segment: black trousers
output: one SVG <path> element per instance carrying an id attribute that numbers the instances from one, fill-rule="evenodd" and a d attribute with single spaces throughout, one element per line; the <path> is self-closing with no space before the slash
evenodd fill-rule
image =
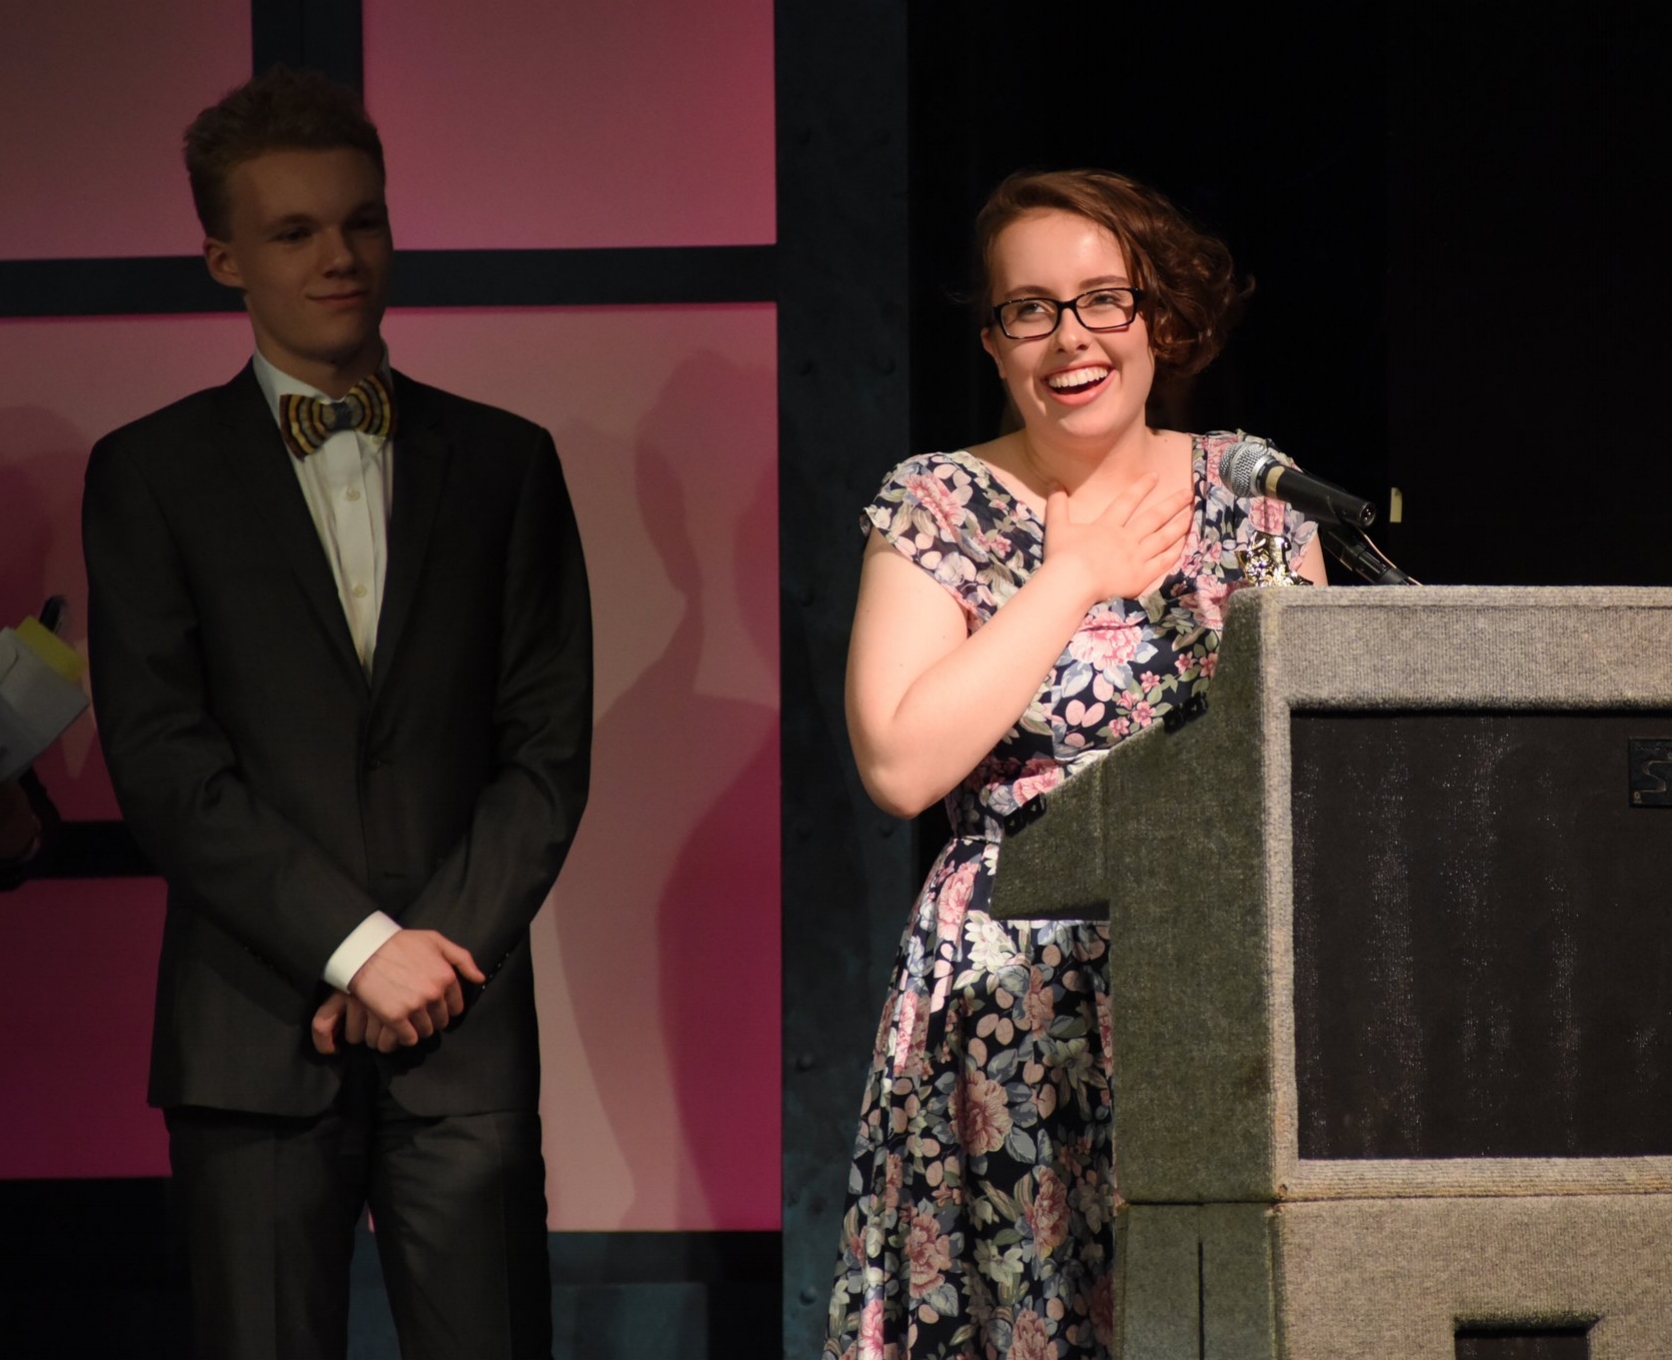
<path id="1" fill-rule="evenodd" d="M 359 1215 L 367 1205 L 404 1360 L 550 1360 L 552 1340 L 544 1178 L 539 1115 L 529 1110 L 417 1119 L 390 1099 L 369 1050 L 351 1052 L 343 1092 L 332 1109 L 314 1118 L 298 1119 L 189 1107 L 167 1110 L 174 1199 L 187 1242 L 197 1360 L 342 1360 L 346 1357 L 350 1258 Z"/>

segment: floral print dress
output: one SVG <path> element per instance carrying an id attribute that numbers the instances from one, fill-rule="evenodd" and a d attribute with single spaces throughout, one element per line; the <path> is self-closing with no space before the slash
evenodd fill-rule
<path id="1" fill-rule="evenodd" d="M 1258 529 L 1285 534 L 1293 562 L 1315 527 L 1273 500 L 1237 500 L 1218 478 L 1219 460 L 1240 435 L 1219 433 L 1194 439 L 1195 512 L 1180 566 L 1143 600 L 1107 600 L 1091 609 L 1027 709 L 998 746 L 945 801 L 954 832 L 931 868 L 903 941 L 864 1092 L 824 1355 L 827 1360 L 1059 1360 L 1108 1355 L 1113 1335 L 1113 1147 L 1106 923 L 993 920 L 987 912 L 1006 816 L 1202 691 L 1214 674 L 1225 600 L 1244 581 L 1237 554 Z M 909 459 L 890 474 L 862 520 L 953 594 L 973 634 L 1016 592 L 1043 560 L 1043 523 L 972 455 L 960 452 Z"/>

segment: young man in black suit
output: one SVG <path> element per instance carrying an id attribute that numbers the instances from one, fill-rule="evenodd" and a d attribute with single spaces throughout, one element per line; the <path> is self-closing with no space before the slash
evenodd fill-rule
<path id="1" fill-rule="evenodd" d="M 176 1192 L 186 1225 L 200 1358 L 342 1356 L 346 1348 L 347 1274 L 355 1223 L 368 1203 L 405 1358 L 549 1356 L 551 1343 L 537 1041 L 528 930 L 568 851 L 587 793 L 591 712 L 590 616 L 579 538 L 550 435 L 520 419 L 391 372 L 380 332 L 392 252 L 381 143 L 352 92 L 314 75 L 275 71 L 226 96 L 187 130 L 187 160 L 212 276 L 243 294 L 256 352 L 238 376 L 112 433 L 92 451 L 83 506 L 93 690 L 102 743 L 126 820 L 169 884 L 153 1039 L 150 1102 L 166 1111 Z"/>

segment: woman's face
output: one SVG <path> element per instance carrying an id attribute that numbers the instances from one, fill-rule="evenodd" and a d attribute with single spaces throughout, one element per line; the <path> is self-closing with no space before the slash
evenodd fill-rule
<path id="1" fill-rule="evenodd" d="M 1073 312 L 1064 308 L 1056 331 L 1043 338 L 1013 340 L 993 322 L 983 332 L 983 341 L 1011 395 L 1031 438 L 1042 445 L 1108 447 L 1133 428 L 1141 428 L 1155 370 L 1146 323 L 1141 312 L 1124 331 L 1088 331 Z M 993 305 L 1025 296 L 1069 300 L 1101 286 L 1133 286 L 1119 243 L 1104 227 L 1087 218 L 1066 211 L 1042 210 L 1018 219 L 1002 231 L 995 241 L 990 267 Z"/>

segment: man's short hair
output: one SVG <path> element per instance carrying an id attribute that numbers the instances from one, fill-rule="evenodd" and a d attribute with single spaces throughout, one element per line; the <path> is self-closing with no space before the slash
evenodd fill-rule
<path id="1" fill-rule="evenodd" d="M 385 173 L 381 140 L 356 91 L 317 72 L 275 67 L 232 91 L 196 117 L 184 134 L 185 160 L 197 214 L 207 237 L 224 241 L 230 234 L 230 198 L 226 184 L 237 165 L 271 151 L 357 149 L 372 157 L 381 180 Z"/>

